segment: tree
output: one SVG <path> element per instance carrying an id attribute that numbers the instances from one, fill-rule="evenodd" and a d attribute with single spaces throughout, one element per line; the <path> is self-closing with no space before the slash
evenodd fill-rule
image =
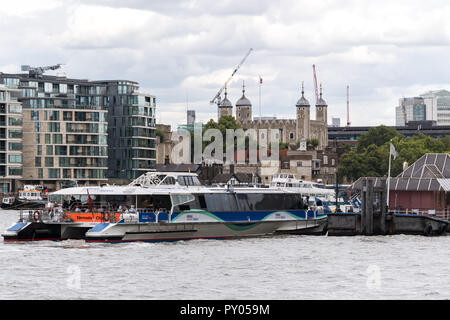
<path id="1" fill-rule="evenodd" d="M 319 145 L 319 140 L 316 138 L 311 138 L 313 139 L 308 139 L 307 141 L 307 145 L 311 145 L 314 149 Z"/>
<path id="2" fill-rule="evenodd" d="M 372 144 L 376 146 L 381 146 L 392 139 L 397 136 L 401 136 L 396 130 L 395 128 L 390 128 L 383 125 L 379 125 L 381 126 L 371 128 L 365 133 L 361 135 L 358 139 L 358 144 L 357 148 L 360 152 Z"/>
<path id="3" fill-rule="evenodd" d="M 158 137 L 159 135 L 160 139 L 160 142 L 163 142 L 164 140 L 164 135 L 163 131 L 159 130 L 161 129 L 156 129 L 155 132 L 155 136 Z"/>
<path id="4" fill-rule="evenodd" d="M 388 170 L 390 143 L 391 140 L 399 156 L 391 162 L 391 176 L 396 176 L 403 171 L 403 163 L 406 162 L 410 165 L 426 153 L 438 153 L 449 152 L 450 148 L 450 135 L 440 139 L 434 138 L 420 134 L 407 138 L 402 135 L 398 134 L 394 128 L 388 128 L 384 126 L 380 126 L 376 128 L 372 128 L 366 133 L 360 136 L 357 148 L 352 149 L 342 155 L 339 161 L 339 171 L 341 175 L 346 177 L 350 181 L 354 181 L 361 177 L 382 177 L 388 175 Z"/>

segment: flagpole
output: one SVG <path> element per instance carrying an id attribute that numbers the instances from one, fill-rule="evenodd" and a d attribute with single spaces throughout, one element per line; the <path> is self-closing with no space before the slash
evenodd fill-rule
<path id="1" fill-rule="evenodd" d="M 389 204 L 390 186 L 390 180 L 391 164 L 391 160 L 392 142 L 392 138 L 389 142 L 389 162 L 388 171 L 387 188 L 387 198 L 386 196 L 387 202 L 387 208 L 389 212 Z"/>
<path id="2" fill-rule="evenodd" d="M 389 166 L 388 171 L 387 188 L 387 198 L 386 196 L 387 202 L 387 207 L 389 211 L 389 195 L 390 191 L 389 193 L 390 187 L 390 179 L 391 163 L 391 151 L 389 151 Z"/>
<path id="3" fill-rule="evenodd" d="M 260 124 L 262 119 L 260 118 L 262 117 L 261 110 L 261 83 L 262 85 L 261 80 L 262 80 L 260 75 L 259 86 L 259 108 L 260 122 Z"/>

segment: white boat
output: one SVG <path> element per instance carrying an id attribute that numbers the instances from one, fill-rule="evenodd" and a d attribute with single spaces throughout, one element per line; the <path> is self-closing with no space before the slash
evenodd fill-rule
<path id="1" fill-rule="evenodd" d="M 18 199 L 21 201 L 39 201 L 43 200 L 43 195 L 44 189 L 42 186 L 36 185 L 24 185 L 23 189 L 18 191 Z"/>
<path id="2" fill-rule="evenodd" d="M 301 194 L 305 198 L 309 198 L 309 205 L 315 205 L 316 198 L 326 203 L 330 210 L 334 212 L 336 208 L 336 192 L 334 189 L 318 187 L 318 183 L 310 181 L 298 179 L 295 174 L 287 173 L 280 173 L 273 175 L 270 185 L 271 188 L 277 188 L 283 190 L 287 190 L 297 192 Z M 342 197 L 338 198 L 338 203 L 342 211 L 352 211 L 353 207 L 348 203 L 346 203 Z"/>
<path id="3" fill-rule="evenodd" d="M 2 198 L 1 208 L 6 209 L 15 205 L 19 203 L 15 197 L 13 196 L 6 196 Z"/>
<path id="4" fill-rule="evenodd" d="M 66 239 L 83 233 L 79 230 L 84 230 L 83 238 L 90 242 L 149 241 L 168 241 L 207 238 L 221 239 L 265 235 L 280 233 L 322 233 L 326 228 L 327 215 L 328 211 L 324 208 L 312 209 L 305 208 L 301 195 L 295 192 L 271 188 L 209 188 L 201 185 L 195 173 L 150 173 L 140 177 L 127 186 L 111 186 L 66 188 L 50 194 L 50 201 L 58 200 L 61 204 L 63 200 L 72 199 L 71 208 L 57 214 L 65 216 L 63 221 L 56 216 L 46 217 L 46 221 L 35 221 L 34 225 L 25 225 L 13 226 L 3 235 L 6 240 L 16 241 L 22 239 L 30 239 L 33 227 L 38 231 L 42 229 L 50 230 L 50 234 L 34 234 L 33 239 L 44 238 Z"/>

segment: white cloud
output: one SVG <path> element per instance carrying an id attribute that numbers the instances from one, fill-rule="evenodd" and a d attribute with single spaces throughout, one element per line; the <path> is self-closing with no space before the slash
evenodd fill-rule
<path id="1" fill-rule="evenodd" d="M 316 64 L 319 81 L 324 83 L 324 97 L 329 105 L 329 115 L 346 116 L 346 84 L 351 85 L 351 124 L 394 124 L 394 107 L 402 95 L 417 95 L 429 89 L 449 88 L 450 78 L 448 73 L 450 49 L 450 4 L 443 0 L 408 0 L 391 1 L 327 0 L 320 1 L 294 0 L 269 1 L 261 0 L 212 2 L 205 0 L 170 1 L 118 0 L 53 0 L 31 1 L 2 1 L 0 8 L 0 59 L 4 65 L 0 70 L 4 72 L 19 72 L 21 64 L 46 65 L 63 62 L 67 76 L 77 78 L 102 79 L 110 78 L 135 80 L 141 84 L 142 89 L 157 96 L 157 106 L 163 120 L 174 125 L 185 122 L 186 100 L 197 113 L 198 119 L 206 120 L 217 115 L 217 110 L 209 103 L 250 47 L 255 49 L 229 84 L 229 98 L 234 104 L 241 94 L 242 79 L 246 81 L 246 94 L 253 103 L 255 116 L 259 113 L 258 76 L 262 76 L 264 80 L 261 94 L 262 114 L 295 117 L 295 103 L 300 96 L 300 83 L 305 81 L 307 99 L 314 104 L 312 64 Z"/>
<path id="2" fill-rule="evenodd" d="M 21 0 L 15 0 L 13 1 L 2 1 L 0 5 L 0 18 L 2 15 L 9 16 L 22 17 L 22 18 L 26 17 L 35 16 L 39 13 L 43 11 L 51 10 L 62 6 L 62 2 L 57 0 L 41 0 L 37 1 Z"/>

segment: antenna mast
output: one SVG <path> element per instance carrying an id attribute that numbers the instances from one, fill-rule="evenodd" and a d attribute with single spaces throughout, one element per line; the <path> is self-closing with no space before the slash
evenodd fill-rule
<path id="1" fill-rule="evenodd" d="M 350 121 L 349 106 L 349 85 L 347 85 L 347 126 L 350 126 L 351 122 Z"/>

